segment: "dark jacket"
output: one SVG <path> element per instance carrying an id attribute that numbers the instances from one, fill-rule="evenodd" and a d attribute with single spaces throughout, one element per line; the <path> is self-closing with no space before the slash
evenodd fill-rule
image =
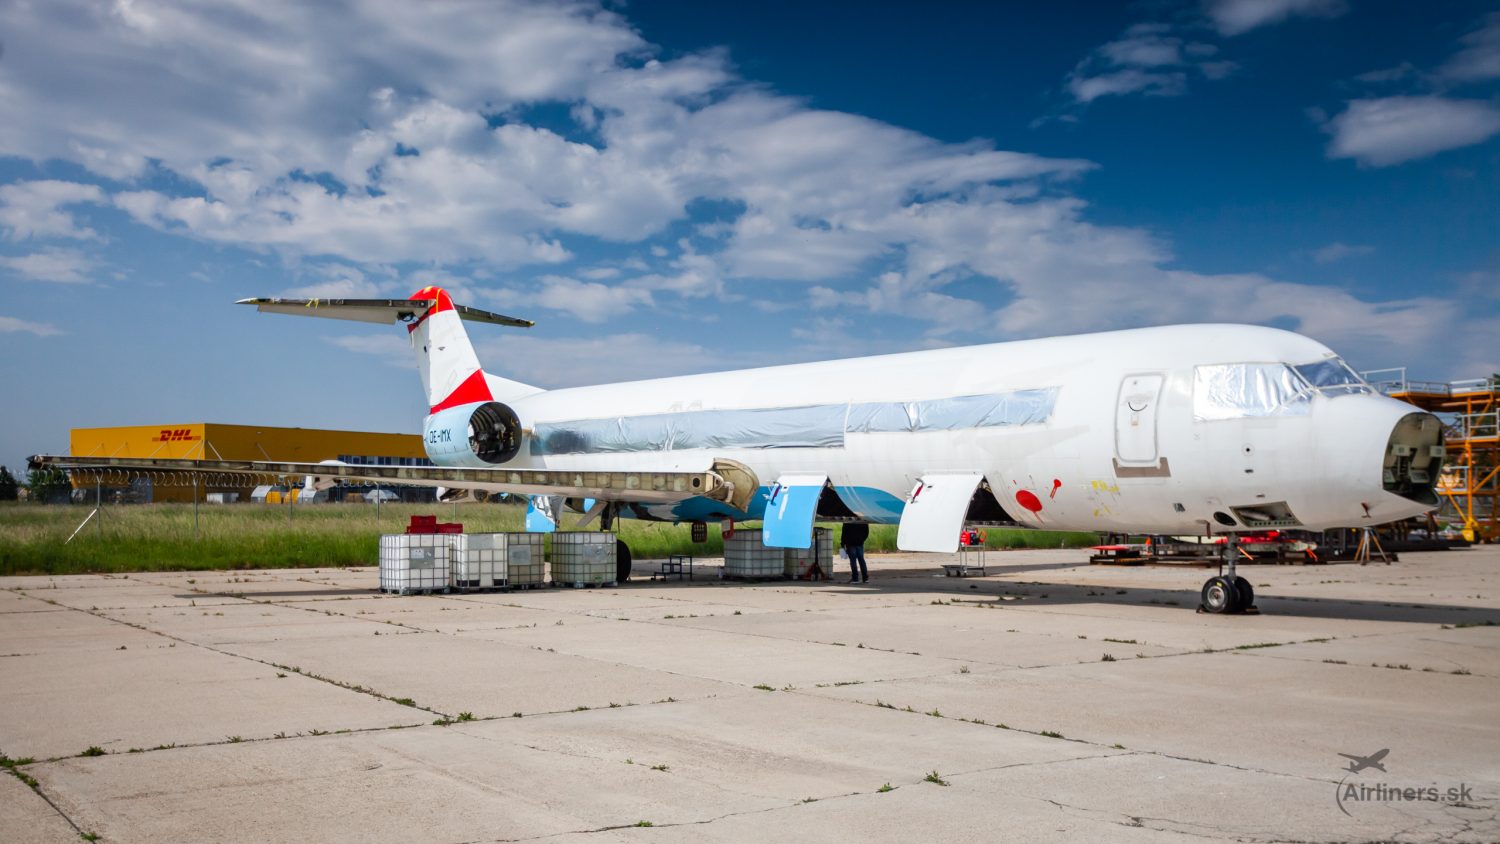
<path id="1" fill-rule="evenodd" d="M 841 527 L 840 545 L 844 547 L 864 545 L 869 535 L 869 526 L 865 523 L 846 523 Z"/>

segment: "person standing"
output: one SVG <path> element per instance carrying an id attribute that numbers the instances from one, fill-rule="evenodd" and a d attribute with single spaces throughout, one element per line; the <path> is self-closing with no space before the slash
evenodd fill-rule
<path id="1" fill-rule="evenodd" d="M 840 543 L 849 558 L 851 569 L 851 577 L 848 583 L 868 582 L 869 578 L 864 551 L 864 546 L 868 538 L 869 532 L 868 523 L 845 523 L 841 528 Z"/>

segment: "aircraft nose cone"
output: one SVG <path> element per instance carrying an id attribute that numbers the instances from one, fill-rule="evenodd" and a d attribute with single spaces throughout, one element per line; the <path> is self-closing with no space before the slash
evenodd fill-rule
<path id="1" fill-rule="evenodd" d="M 1436 487 L 1442 468 L 1445 455 L 1442 423 L 1434 414 L 1423 412 L 1412 412 L 1401 417 L 1394 426 L 1388 439 L 1382 463 L 1382 484 L 1385 491 L 1430 508 L 1438 505 Z"/>

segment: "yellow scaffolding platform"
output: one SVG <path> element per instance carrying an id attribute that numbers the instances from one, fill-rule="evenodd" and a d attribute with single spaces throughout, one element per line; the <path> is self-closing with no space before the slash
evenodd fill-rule
<path id="1" fill-rule="evenodd" d="M 1436 414 L 1444 421 L 1447 458 L 1436 489 L 1446 503 L 1439 513 L 1460 522 L 1465 540 L 1489 542 L 1500 541 L 1500 382 L 1496 377 L 1449 382 L 1416 381 L 1408 379 L 1404 368 L 1365 373 L 1366 380 L 1385 394 Z"/>

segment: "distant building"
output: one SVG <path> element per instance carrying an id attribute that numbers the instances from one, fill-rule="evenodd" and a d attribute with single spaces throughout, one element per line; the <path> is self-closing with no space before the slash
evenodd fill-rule
<path id="1" fill-rule="evenodd" d="M 72 456 L 238 460 L 315 463 L 325 460 L 338 460 L 357 465 L 412 466 L 431 465 L 418 435 L 206 423 L 176 423 L 159 425 L 71 429 L 70 443 Z M 175 477 L 158 473 L 122 472 L 104 475 L 100 489 L 105 501 L 156 502 L 193 501 L 194 487 L 189 476 Z M 210 493 L 237 493 L 240 501 L 250 501 L 257 479 L 219 475 L 201 479 L 196 491 L 201 501 Z M 405 500 L 432 501 L 432 488 L 399 487 L 392 489 Z M 364 500 L 363 493 L 372 487 L 353 485 L 331 491 L 333 500 Z M 95 490 L 91 482 L 74 477 L 75 500 L 92 500 Z M 302 478 L 296 478 L 293 485 L 300 486 Z"/>

